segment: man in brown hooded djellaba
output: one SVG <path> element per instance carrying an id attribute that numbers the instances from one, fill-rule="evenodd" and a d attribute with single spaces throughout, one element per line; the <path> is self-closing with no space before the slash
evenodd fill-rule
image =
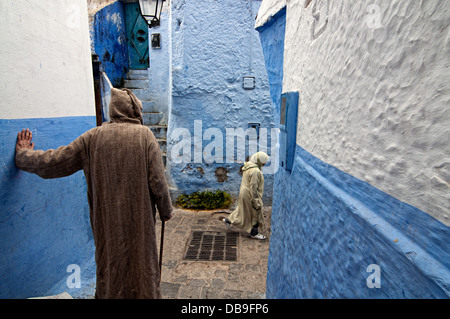
<path id="1" fill-rule="evenodd" d="M 161 298 L 160 285 L 160 271 L 158 263 L 158 251 L 155 233 L 156 207 L 162 220 L 169 220 L 172 216 L 172 206 L 165 176 L 161 154 L 158 143 L 150 129 L 144 126 L 141 112 L 142 104 L 130 90 L 113 88 L 111 92 L 110 111 L 111 121 L 87 131 L 67 146 L 62 146 L 55 150 L 34 150 L 31 132 L 27 129 L 18 133 L 15 161 L 18 168 L 38 175 L 44 178 L 57 178 L 70 175 L 82 169 L 86 178 L 90 211 L 90 218 L 96 250 L 95 255 L 97 267 L 96 298 Z"/>

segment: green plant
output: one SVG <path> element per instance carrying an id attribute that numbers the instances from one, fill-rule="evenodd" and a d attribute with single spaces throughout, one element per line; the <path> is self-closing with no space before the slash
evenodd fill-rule
<path id="1" fill-rule="evenodd" d="M 214 192 L 210 191 L 195 192 L 189 195 L 184 194 L 179 196 L 176 201 L 176 205 L 182 208 L 191 209 L 204 209 L 209 210 L 225 208 L 229 208 L 232 203 L 231 195 L 223 191 L 218 190 Z"/>

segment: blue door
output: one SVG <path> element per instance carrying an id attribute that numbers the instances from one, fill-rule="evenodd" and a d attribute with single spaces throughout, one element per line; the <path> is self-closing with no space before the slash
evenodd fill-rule
<path id="1" fill-rule="evenodd" d="M 125 6 L 125 15 L 129 62 L 129 69 L 149 69 L 149 48 L 148 29 L 148 25 L 140 13 L 139 5 L 136 1 L 135 3 L 127 3 Z"/>

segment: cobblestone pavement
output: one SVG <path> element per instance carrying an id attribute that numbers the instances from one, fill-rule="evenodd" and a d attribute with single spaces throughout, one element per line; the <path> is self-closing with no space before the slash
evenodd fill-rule
<path id="1" fill-rule="evenodd" d="M 175 209 L 173 218 L 165 224 L 164 243 L 161 286 L 163 298 L 168 299 L 256 299 L 265 298 L 267 264 L 269 248 L 271 207 L 264 207 L 263 212 L 266 223 L 266 228 L 260 232 L 267 236 L 267 240 L 252 239 L 245 231 L 232 226 L 229 231 L 219 218 L 228 217 L 227 213 L 216 211 L 195 211 Z M 234 232 L 238 241 L 230 249 L 237 253 L 235 261 L 227 260 L 195 260 L 185 259 L 188 248 L 194 249 L 194 254 L 190 253 L 190 258 L 197 258 L 203 254 L 203 258 L 224 259 L 230 257 L 226 242 L 227 236 L 232 237 Z M 210 239 L 214 237 L 213 243 L 207 244 L 204 236 L 201 244 L 196 246 L 191 240 L 196 236 L 201 236 L 201 232 L 205 232 L 203 236 L 208 235 Z M 159 246 L 161 223 L 157 217 L 156 229 Z M 207 249 L 202 253 L 196 255 L 195 251 L 198 247 Z"/>

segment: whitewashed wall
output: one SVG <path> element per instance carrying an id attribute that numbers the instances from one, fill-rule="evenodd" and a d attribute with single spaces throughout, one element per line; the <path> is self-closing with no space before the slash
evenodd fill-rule
<path id="1" fill-rule="evenodd" d="M 256 17 L 255 28 L 261 27 L 262 26 L 267 22 L 277 13 L 286 6 L 286 0 L 264 0 L 261 4 L 260 8 Z"/>
<path id="2" fill-rule="evenodd" d="M 45 150 L 67 145 L 89 129 L 95 127 L 95 109 L 92 67 L 89 39 L 87 5 L 85 0 L 65 0 L 49 1 L 27 0 L 0 0 L 0 138 L 0 209 L 1 213 L 0 232 L 4 237 L 0 242 L 0 250 L 4 252 L 0 257 L 1 271 L 0 298 L 25 298 L 58 294 L 64 290 L 76 298 L 93 298 L 95 283 L 95 261 L 91 257 L 95 248 L 89 222 L 89 208 L 86 198 L 86 185 L 85 176 L 81 171 L 62 179 L 45 180 L 17 169 L 14 161 L 17 132 L 28 127 L 32 132 L 36 149 Z M 79 265 L 82 272 L 81 288 L 71 288 L 67 286 L 67 267 L 72 264 Z"/>
<path id="3" fill-rule="evenodd" d="M 450 112 L 449 108 L 450 90 L 450 73 L 448 68 L 450 61 L 450 2 L 437 0 L 385 0 L 367 1 L 289 0 L 287 4 L 283 91 L 300 91 L 297 143 L 318 158 L 376 187 L 389 194 L 430 214 L 446 224 L 450 225 Z"/>
<path id="4" fill-rule="evenodd" d="M 88 23 L 87 4 L 85 0 L 31 1 L 6 1 L 0 1 L 0 19 L 2 27 L 0 29 L 0 95 L 2 99 L 0 103 L 0 118 L 5 119 L 80 116 L 90 116 L 95 115 L 95 110 Z"/>

